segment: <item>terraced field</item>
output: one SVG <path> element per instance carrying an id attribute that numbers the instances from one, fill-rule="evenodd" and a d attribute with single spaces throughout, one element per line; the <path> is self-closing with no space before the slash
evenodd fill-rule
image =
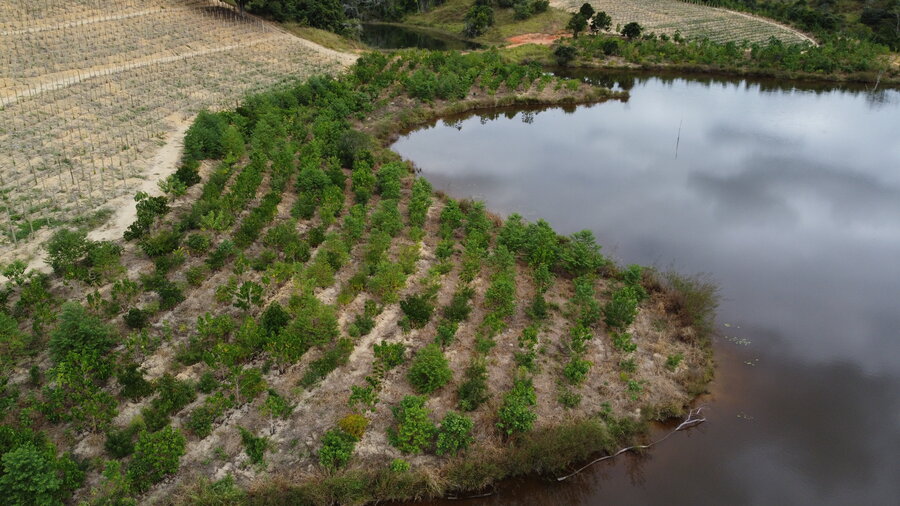
<path id="1" fill-rule="evenodd" d="M 285 81 L 338 70 L 354 59 L 295 37 L 255 19 L 241 16 L 229 6 L 214 0 L 113 0 L 40 0 L 23 3 L 12 0 L 0 0 L 0 131 L 0 231 L 0 251 L 17 250 L 21 255 L 42 233 L 43 228 L 128 202 L 137 189 L 154 186 L 163 164 L 172 170 L 177 159 L 177 145 L 190 119 L 199 109 L 232 106 L 244 95 Z"/>
<path id="2" fill-rule="evenodd" d="M 676 0 L 594 0 L 589 2 L 598 11 L 604 11 L 611 16 L 614 25 L 637 21 L 649 32 L 672 35 L 677 31 L 686 38 L 708 38 L 715 42 L 743 41 L 758 42 L 765 42 L 774 37 L 788 43 L 810 42 L 815 43 L 812 39 L 798 31 L 769 20 L 723 9 L 714 8 L 698 3 L 692 3 Z M 585 0 L 551 0 L 551 6 L 575 12 L 583 4 Z"/>

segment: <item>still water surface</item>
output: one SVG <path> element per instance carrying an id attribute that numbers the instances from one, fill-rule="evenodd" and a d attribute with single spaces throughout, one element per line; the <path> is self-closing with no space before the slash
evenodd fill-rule
<path id="1" fill-rule="evenodd" d="M 466 50 L 482 48 L 481 44 L 470 41 L 434 30 L 420 30 L 413 27 L 378 23 L 363 23 L 361 27 L 360 40 L 371 47 L 382 49 L 420 48 L 434 50 Z"/>
<path id="2" fill-rule="evenodd" d="M 450 118 L 400 138 L 393 149 L 416 163 L 435 186 L 455 197 L 483 199 L 495 211 L 546 219 L 563 234 L 589 227 L 607 252 L 622 263 L 642 263 L 686 273 L 705 273 L 721 287 L 717 345 L 717 376 L 704 403 L 708 422 L 689 432 L 677 434 L 643 456 L 627 456 L 597 466 L 563 485 L 527 479 L 503 482 L 494 496 L 464 504 L 896 504 L 900 497 L 900 91 L 831 88 L 807 89 L 752 82 L 649 77 L 592 77 L 630 89 L 631 99 L 568 110 L 504 111 L 488 115 Z"/>

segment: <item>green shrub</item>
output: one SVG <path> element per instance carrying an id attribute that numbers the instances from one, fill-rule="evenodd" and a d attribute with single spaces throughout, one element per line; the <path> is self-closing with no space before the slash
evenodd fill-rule
<path id="1" fill-rule="evenodd" d="M 300 381 L 300 385 L 308 388 L 323 378 L 339 366 L 346 364 L 353 349 L 353 344 L 351 340 L 347 339 L 339 339 L 335 346 L 327 351 L 318 359 L 312 362 L 304 375 Z"/>
<path id="2" fill-rule="evenodd" d="M 196 392 L 190 382 L 178 380 L 169 374 L 165 374 L 156 381 L 156 388 L 160 394 L 142 412 L 147 428 L 152 431 L 158 430 L 167 424 L 169 416 L 179 411 L 192 402 L 196 397 Z"/>
<path id="3" fill-rule="evenodd" d="M 95 353 L 102 356 L 106 354 L 114 344 L 114 330 L 98 318 L 87 312 L 83 306 L 74 302 L 68 302 L 62 305 L 58 318 L 58 325 L 51 333 L 49 345 L 50 355 L 56 363 L 62 362 L 69 353 Z"/>
<path id="4" fill-rule="evenodd" d="M 291 320 L 290 316 L 278 302 L 272 302 L 265 310 L 260 317 L 260 325 L 265 335 L 270 336 L 277 335 Z"/>
<path id="5" fill-rule="evenodd" d="M 448 383 L 452 378 L 452 372 L 449 366 L 449 362 L 444 355 L 439 345 L 432 343 L 427 345 L 417 353 L 407 374 L 408 379 L 417 393 L 426 394 L 433 392 Z"/>
<path id="6" fill-rule="evenodd" d="M 123 319 L 128 327 L 132 329 L 139 329 L 143 328 L 147 325 L 149 318 L 149 314 L 139 308 L 133 307 L 123 315 Z"/>
<path id="7" fill-rule="evenodd" d="M 428 323 L 434 310 L 433 297 L 429 294 L 419 294 L 417 295 L 410 295 L 400 301 L 400 306 L 407 320 L 413 328 L 422 328 Z"/>
<path id="8" fill-rule="evenodd" d="M 139 428 L 138 425 L 134 425 L 118 430 L 108 431 L 104 447 L 108 454 L 114 458 L 121 459 L 130 456 L 134 451 L 135 446 L 134 441 L 136 435 Z"/>
<path id="9" fill-rule="evenodd" d="M 216 378 L 215 374 L 210 371 L 205 371 L 201 376 L 197 386 L 198 390 L 203 393 L 206 394 L 212 393 L 219 386 L 219 382 Z"/>
<path id="10" fill-rule="evenodd" d="M 667 357 L 665 364 L 666 368 L 673 371 L 678 367 L 683 360 L 684 356 L 680 353 L 676 353 Z"/>
<path id="11" fill-rule="evenodd" d="M 133 458 L 127 472 L 127 477 L 136 491 L 144 491 L 167 476 L 176 473 L 178 469 L 180 457 L 184 454 L 186 441 L 182 433 L 177 429 L 170 427 L 166 427 L 156 432 L 150 432 L 142 431 L 138 437 Z"/>
<path id="12" fill-rule="evenodd" d="M 509 436 L 514 434 L 526 432 L 532 428 L 537 416 L 532 407 L 536 405 L 536 395 L 531 379 L 519 378 L 515 382 L 513 387 L 504 397 L 498 416 L 497 426 L 503 434 Z"/>
<path id="13" fill-rule="evenodd" d="M 223 115 L 205 111 L 201 111 L 185 134 L 184 143 L 184 157 L 188 160 L 219 159 L 224 156 L 223 135 L 228 125 Z"/>
<path id="14" fill-rule="evenodd" d="M 571 276 L 581 276 L 595 273 L 608 263 L 600 253 L 600 246 L 596 244 L 594 236 L 592 232 L 588 230 L 583 230 L 570 236 L 560 249 L 559 256 L 562 268 L 566 270 Z"/>
<path id="15" fill-rule="evenodd" d="M 471 418 L 450 411 L 445 416 L 437 433 L 436 452 L 439 455 L 455 455 L 460 451 L 465 450 L 474 440 L 471 434 L 474 424 Z"/>
<path id="16" fill-rule="evenodd" d="M 625 286 L 613 292 L 611 299 L 603 308 L 604 320 L 607 326 L 611 329 L 624 329 L 633 323 L 637 313 L 638 301 L 638 295 L 633 287 L 629 286 Z"/>
<path id="17" fill-rule="evenodd" d="M 238 429 L 244 446 L 245 452 L 249 457 L 251 462 L 255 464 L 261 464 L 263 461 L 265 453 L 269 447 L 269 441 L 266 437 L 256 436 L 245 428 L 239 426 Z"/>
<path id="18" fill-rule="evenodd" d="M 404 453 L 421 453 L 430 447 L 436 431 L 434 423 L 430 420 L 428 411 L 425 407 L 425 398 L 421 396 L 405 396 L 399 405 L 392 408 L 392 412 L 397 423 L 397 427 L 389 429 L 389 442 Z"/>
<path id="19" fill-rule="evenodd" d="M 287 418 L 292 414 L 294 407 L 286 398 L 281 396 L 274 390 L 269 389 L 267 397 L 261 409 L 262 412 L 274 417 Z"/>
<path id="20" fill-rule="evenodd" d="M 269 342 L 269 350 L 277 357 L 289 363 L 298 360 L 310 347 L 333 342 L 340 334 L 336 312 L 334 307 L 323 303 L 312 294 L 306 293 L 292 298 L 289 304 L 291 312 L 296 315 L 295 319 L 280 330 Z"/>
<path id="21" fill-rule="evenodd" d="M 363 162 L 354 164 L 354 169 L 351 176 L 352 186 L 352 190 L 358 203 L 365 204 L 373 194 L 376 184 L 376 177 L 372 171 L 368 163 Z"/>
<path id="22" fill-rule="evenodd" d="M 625 332 L 613 332 L 611 336 L 613 347 L 618 350 L 627 353 L 633 352 L 637 349 L 637 345 L 633 341 L 631 333 Z"/>
<path id="23" fill-rule="evenodd" d="M 401 343 L 389 343 L 382 341 L 379 345 L 377 342 L 374 346 L 374 353 L 376 360 L 380 361 L 385 367 L 387 371 L 402 364 L 405 360 L 405 345 Z"/>
<path id="24" fill-rule="evenodd" d="M 455 338 L 456 333 L 458 329 L 458 325 L 455 321 L 443 320 L 438 324 L 436 334 L 435 342 L 437 342 L 440 346 L 445 347 L 451 344 Z"/>
<path id="25" fill-rule="evenodd" d="M 464 374 L 465 379 L 458 388 L 459 408 L 465 411 L 473 411 L 488 399 L 487 384 L 487 370 L 486 365 L 483 360 L 474 360 L 467 368 Z"/>
<path id="26" fill-rule="evenodd" d="M 571 384 L 578 385 L 582 383 L 586 378 L 587 374 L 592 366 L 592 362 L 575 357 L 572 357 L 564 368 L 564 375 Z"/>
<path id="27" fill-rule="evenodd" d="M 136 401 L 153 393 L 153 387 L 149 382 L 145 380 L 138 364 L 134 363 L 129 363 L 120 368 L 117 377 L 118 381 L 122 387 L 121 392 L 122 396 L 132 401 Z"/>
<path id="28" fill-rule="evenodd" d="M 468 286 L 457 291 L 453 296 L 449 304 L 443 308 L 443 313 L 444 317 L 453 322 L 462 322 L 467 320 L 472 309 L 469 302 L 474 295 L 474 290 Z"/>
<path id="29" fill-rule="evenodd" d="M 255 368 L 243 369 L 239 375 L 237 381 L 238 390 L 242 399 L 246 402 L 250 402 L 263 392 L 267 390 L 267 385 L 262 375 L 262 370 Z"/>
<path id="30" fill-rule="evenodd" d="M 340 430 L 333 429 L 326 432 L 322 441 L 322 447 L 319 452 L 319 463 L 327 469 L 332 470 L 343 468 L 349 461 L 355 448 L 356 440 L 354 437 Z"/>
<path id="31" fill-rule="evenodd" d="M 403 459 L 397 458 L 391 461 L 389 468 L 391 472 L 398 473 L 404 473 L 410 470 L 410 464 Z"/>
<path id="32" fill-rule="evenodd" d="M 558 402 L 565 407 L 571 409 L 578 407 L 580 405 L 582 398 L 580 394 L 568 389 L 564 389 L 560 391 L 558 398 Z"/>

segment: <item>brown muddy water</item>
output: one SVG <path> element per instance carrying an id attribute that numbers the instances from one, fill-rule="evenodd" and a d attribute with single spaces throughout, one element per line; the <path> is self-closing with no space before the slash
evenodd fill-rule
<path id="1" fill-rule="evenodd" d="M 517 212 L 530 219 L 545 218 L 563 234 L 591 228 L 607 254 L 623 263 L 640 263 L 687 274 L 704 273 L 719 285 L 722 294 L 715 345 L 717 372 L 709 395 L 700 400 L 708 422 L 676 435 L 641 455 L 625 455 L 597 465 L 563 484 L 535 478 L 504 481 L 489 498 L 445 502 L 453 505 L 608 504 L 897 504 L 900 497 L 900 91 L 839 87 L 801 87 L 760 81 L 595 75 L 581 77 L 630 90 L 631 99 L 563 110 L 509 111 L 449 118 L 401 137 L 392 148 L 417 164 L 435 187 L 457 198 L 477 198 L 502 215 Z"/>

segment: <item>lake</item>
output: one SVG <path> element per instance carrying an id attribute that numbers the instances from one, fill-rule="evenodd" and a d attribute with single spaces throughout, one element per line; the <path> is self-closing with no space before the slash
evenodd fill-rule
<path id="1" fill-rule="evenodd" d="M 447 118 L 401 137 L 392 148 L 418 166 L 435 187 L 454 197 L 482 199 L 493 212 L 546 219 L 562 234 L 591 228 L 608 254 L 621 263 L 639 263 L 689 274 L 702 273 L 720 286 L 721 298 L 715 347 L 718 368 L 710 393 L 699 401 L 709 422 L 689 431 L 680 432 L 641 456 L 625 456 L 597 465 L 562 485 L 528 478 L 501 483 L 492 497 L 449 504 L 895 504 L 900 494 L 900 92 L 862 87 L 806 86 L 739 80 L 587 74 L 578 77 L 630 90 L 630 99 L 568 109 L 514 110 Z"/>
<path id="2" fill-rule="evenodd" d="M 360 40 L 372 48 L 387 49 L 418 48 L 434 50 L 468 50 L 482 48 L 481 44 L 435 30 L 417 29 L 413 27 L 379 23 L 361 23 Z"/>

